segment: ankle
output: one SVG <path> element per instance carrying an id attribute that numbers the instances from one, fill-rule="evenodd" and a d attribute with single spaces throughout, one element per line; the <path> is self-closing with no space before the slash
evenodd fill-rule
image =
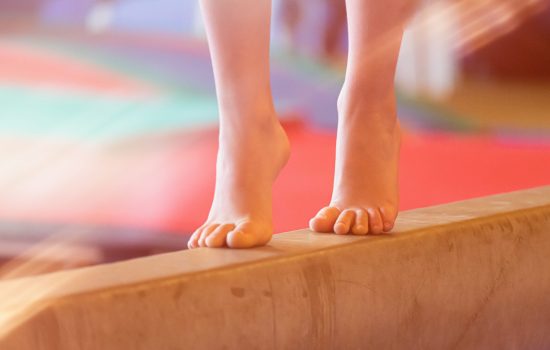
<path id="1" fill-rule="evenodd" d="M 375 80 L 346 79 L 342 87 L 338 100 L 338 104 L 358 104 L 355 102 L 362 102 L 373 106 L 377 106 L 386 103 L 395 103 L 395 86 L 393 82 L 387 83 L 380 83 L 374 79 Z"/>
<path id="2" fill-rule="evenodd" d="M 354 124 L 357 122 L 373 121 L 373 119 L 393 125 L 397 120 L 397 114 L 396 99 L 393 90 L 384 92 L 378 91 L 373 92 L 368 90 L 363 90 L 356 87 L 352 88 L 344 86 L 338 98 L 337 105 L 339 123 Z"/>
<path id="3" fill-rule="evenodd" d="M 235 89 L 233 90 L 219 92 L 217 97 L 219 110 L 222 117 L 226 116 L 230 117 L 236 115 L 241 115 L 241 119 L 245 116 L 254 116 L 252 115 L 264 116 L 270 114 L 274 114 L 274 104 L 270 89 L 259 89 L 255 90 L 247 89 Z"/>
<path id="4" fill-rule="evenodd" d="M 235 108 L 230 108 L 220 107 L 220 130 L 222 133 L 228 131 L 232 133 L 238 133 L 244 136 L 247 135 L 260 133 L 264 131 L 271 131 L 279 122 L 276 112 L 272 106 L 260 105 L 255 106 L 251 105 L 246 106 L 239 106 Z"/>
<path id="5" fill-rule="evenodd" d="M 227 114 L 221 114 L 220 123 L 220 136 L 226 135 L 232 138 L 238 138 L 244 141 L 247 139 L 253 139 L 265 137 L 269 137 L 281 126 L 275 111 L 265 110 L 255 112 L 247 111 L 247 114 L 243 113 L 234 114 L 237 117 L 227 117 Z"/>

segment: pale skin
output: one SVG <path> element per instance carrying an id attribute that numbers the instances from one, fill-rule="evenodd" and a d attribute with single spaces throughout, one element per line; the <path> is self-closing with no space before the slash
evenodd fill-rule
<path id="1" fill-rule="evenodd" d="M 288 139 L 276 116 L 270 89 L 269 72 L 269 49 L 271 0 L 200 0 L 213 64 L 220 115 L 220 129 L 215 194 L 209 215 L 205 223 L 194 232 L 188 243 L 189 248 L 210 247 L 250 248 L 267 244 L 273 234 L 272 211 L 272 184 L 288 159 L 290 150 Z M 331 201 L 309 221 L 310 229 L 317 232 L 362 235 L 389 232 L 393 227 L 398 211 L 398 172 L 400 133 L 396 112 L 393 80 L 404 24 L 412 10 L 411 2 L 406 0 L 347 0 L 349 36 L 349 51 L 345 80 L 338 101 L 338 125 L 334 185 Z"/>

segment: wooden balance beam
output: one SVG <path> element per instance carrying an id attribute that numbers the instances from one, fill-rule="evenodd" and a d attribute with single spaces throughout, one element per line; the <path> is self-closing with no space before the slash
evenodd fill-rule
<path id="1" fill-rule="evenodd" d="M 27 278 L 0 282 L 0 350 L 79 349 L 400 349 L 550 349 L 550 186 L 403 212 L 393 234 L 363 237 L 313 233 L 307 230 L 277 234 L 267 247 L 249 250 L 201 249 L 166 254 Z"/>

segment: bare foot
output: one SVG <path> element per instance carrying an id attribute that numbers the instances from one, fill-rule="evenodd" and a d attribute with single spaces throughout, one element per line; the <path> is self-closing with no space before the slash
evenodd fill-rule
<path id="1" fill-rule="evenodd" d="M 395 98 L 392 91 L 383 98 L 376 98 L 370 101 L 361 94 L 356 98 L 344 90 L 339 99 L 339 118 L 337 138 L 335 175 L 333 193 L 329 206 L 322 208 L 310 222 L 310 229 L 319 232 L 334 232 L 338 234 L 349 234 L 364 235 L 368 233 L 377 234 L 390 231 L 394 225 L 398 208 L 398 170 L 400 139 L 400 128 L 396 115 Z"/>
<path id="2" fill-rule="evenodd" d="M 225 118 L 235 120 L 242 120 L 243 124 L 233 125 L 229 124 L 220 126 L 220 142 L 217 161 L 216 188 L 213 203 L 207 221 L 193 233 L 188 243 L 188 248 L 207 247 L 217 247 L 246 248 L 265 245 L 271 240 L 273 228 L 272 221 L 272 184 L 289 157 L 289 142 L 273 111 L 267 111 L 259 118 Z"/>

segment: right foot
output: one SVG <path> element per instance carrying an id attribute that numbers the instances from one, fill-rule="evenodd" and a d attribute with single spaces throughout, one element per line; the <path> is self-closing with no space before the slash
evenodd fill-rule
<path id="1" fill-rule="evenodd" d="M 272 236 L 272 184 L 288 159 L 290 150 L 288 139 L 274 112 L 260 113 L 262 118 L 246 118 L 237 118 L 248 122 L 236 125 L 221 125 L 220 130 L 220 139 L 216 171 L 216 187 L 213 203 L 207 221 L 193 233 L 188 243 L 188 248 L 214 247 L 248 248 L 267 244 Z"/>

